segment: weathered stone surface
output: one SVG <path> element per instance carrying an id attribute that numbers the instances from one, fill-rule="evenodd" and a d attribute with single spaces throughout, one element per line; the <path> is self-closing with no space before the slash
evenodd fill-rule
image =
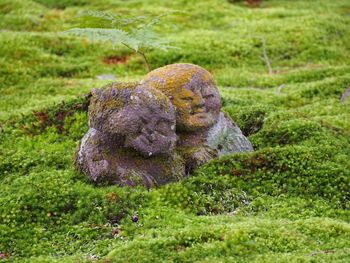
<path id="1" fill-rule="evenodd" d="M 190 64 L 183 64 L 174 64 L 159 68 L 154 70 L 149 73 L 141 80 L 141 84 L 155 88 L 163 92 L 172 102 L 176 108 L 177 131 L 194 131 L 212 126 L 215 122 L 220 111 L 221 105 L 221 98 L 212 75 L 204 69 L 196 65 Z"/>
<path id="2" fill-rule="evenodd" d="M 141 84 L 161 90 L 169 98 L 176 108 L 176 129 L 179 139 L 177 148 L 186 161 L 186 170 L 190 172 L 200 165 L 218 156 L 225 154 L 238 152 L 253 151 L 252 146 L 248 139 L 244 136 L 238 126 L 227 116 L 220 112 L 221 106 L 221 99 L 213 77 L 208 71 L 196 65 L 179 63 L 165 66 L 155 70 L 149 73 L 142 79 Z"/>
<path id="3" fill-rule="evenodd" d="M 146 157 L 170 152 L 174 149 L 176 141 L 175 126 L 176 124 L 174 107 L 166 97 L 159 91 L 149 87 L 146 89 L 142 87 L 137 87 L 135 83 L 128 86 L 124 84 L 113 84 L 105 89 L 93 91 L 93 96 L 89 108 L 89 122 L 91 127 L 102 132 L 115 137 L 119 146 L 132 148 Z"/>
<path id="4" fill-rule="evenodd" d="M 214 124 L 208 132 L 206 138 L 206 144 L 211 148 L 216 150 L 219 156 L 230 153 L 247 152 L 254 151 L 251 142 L 245 137 L 240 129 L 229 116 L 221 112 L 216 123 Z"/>
<path id="5" fill-rule="evenodd" d="M 130 186 L 143 185 L 148 188 L 174 181 L 181 179 L 185 175 L 183 159 L 176 153 L 160 155 L 149 158 L 145 158 L 132 149 L 128 148 L 118 147 L 118 142 L 116 142 L 108 135 L 102 133 L 91 127 L 83 138 L 77 156 L 77 165 L 80 170 L 87 175 L 94 183 L 107 183 Z"/>
<path id="6" fill-rule="evenodd" d="M 76 158 L 77 167 L 97 183 L 106 182 L 116 184 L 133 186 L 142 184 L 149 187 L 176 180 L 184 176 L 184 164 L 182 159 L 174 150 L 177 137 L 175 133 L 175 109 L 166 96 L 159 91 L 152 88 L 145 89 L 134 84 L 119 84 L 115 83 L 100 90 L 93 90 L 91 102 L 89 108 L 89 130 L 82 140 Z"/>
<path id="7" fill-rule="evenodd" d="M 186 174 L 190 173 L 199 166 L 217 157 L 227 154 L 254 151 L 251 143 L 243 134 L 239 127 L 235 124 L 231 118 L 221 111 L 216 122 L 210 129 L 200 130 L 196 132 L 185 132 L 179 133 L 179 138 L 176 149 L 181 155 L 185 161 L 186 170 Z"/>
<path id="8" fill-rule="evenodd" d="M 77 167 L 94 181 L 98 183 L 103 182 L 130 186 L 141 185 L 151 187 L 180 179 L 192 172 L 197 167 L 221 155 L 230 153 L 252 151 L 252 145 L 239 128 L 230 118 L 221 112 L 221 98 L 212 75 L 204 69 L 198 66 L 190 64 L 173 64 L 155 70 L 146 75 L 140 83 L 115 83 L 101 89 L 92 90 L 92 97 L 89 108 L 89 130 L 82 140 L 76 158 Z"/>

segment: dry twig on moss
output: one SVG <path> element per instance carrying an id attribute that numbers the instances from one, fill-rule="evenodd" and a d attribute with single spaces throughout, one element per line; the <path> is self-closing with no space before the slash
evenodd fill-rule
<path id="1" fill-rule="evenodd" d="M 263 54 L 263 58 L 269 71 L 269 74 L 273 74 L 273 71 L 270 60 L 267 54 L 266 47 L 266 41 L 265 37 L 262 37 L 262 44 Z"/>

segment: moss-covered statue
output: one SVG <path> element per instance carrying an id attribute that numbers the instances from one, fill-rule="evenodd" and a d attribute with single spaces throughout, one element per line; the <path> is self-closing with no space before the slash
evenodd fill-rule
<path id="1" fill-rule="evenodd" d="M 141 80 L 141 84 L 147 87 L 153 87 L 163 92 L 171 101 L 176 109 L 176 132 L 180 139 L 177 148 L 186 161 L 186 170 L 190 171 L 199 165 L 217 156 L 229 153 L 251 151 L 253 150 L 252 146 L 248 139 L 244 136 L 238 126 L 234 123 L 230 117 L 221 112 L 221 98 L 213 77 L 209 72 L 198 66 L 191 64 L 174 64 L 156 69 L 149 73 Z"/>
<path id="2" fill-rule="evenodd" d="M 184 176 L 184 164 L 181 157 L 174 150 L 177 137 L 175 133 L 175 125 L 176 125 L 174 108 L 167 97 L 159 91 L 150 87 L 146 88 L 139 87 L 135 84 L 115 84 L 100 90 L 93 90 L 89 110 L 89 130 L 83 138 L 76 156 L 76 164 L 79 169 L 91 178 L 96 183 L 108 183 L 133 186 L 138 185 L 144 185 L 150 187 L 176 180 Z"/>
<path id="3" fill-rule="evenodd" d="M 139 83 L 121 84 L 115 83 L 100 90 L 93 90 L 89 110 L 89 130 L 82 140 L 76 156 L 76 166 L 96 183 L 105 182 L 116 184 L 133 186 L 140 184 L 149 187 L 159 185 L 182 178 L 200 165 L 218 156 L 229 153 L 251 151 L 251 144 L 234 122 L 226 115 L 221 112 L 221 102 L 220 95 L 212 75 L 204 69 L 198 66 L 190 64 L 173 64 L 155 70 L 147 74 Z"/>

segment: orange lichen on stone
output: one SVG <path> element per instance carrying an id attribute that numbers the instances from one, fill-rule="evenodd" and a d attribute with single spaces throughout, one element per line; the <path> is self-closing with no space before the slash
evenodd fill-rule
<path id="1" fill-rule="evenodd" d="M 201 83 L 212 84 L 216 85 L 213 76 L 207 71 L 201 67 L 193 64 L 179 63 L 165 66 L 154 70 L 150 72 L 141 80 L 141 84 L 146 83 L 151 84 L 153 88 L 157 88 L 169 96 L 176 94 L 188 85 L 191 80 L 195 76 L 200 79 Z"/>
<path id="2" fill-rule="evenodd" d="M 180 63 L 165 66 L 152 71 L 145 76 L 141 81 L 140 84 L 146 87 L 151 87 L 162 91 L 172 102 L 176 108 L 177 129 L 191 132 L 199 129 L 208 128 L 214 124 L 220 111 L 221 105 L 221 99 L 213 77 L 208 71 L 196 65 L 190 64 Z"/>

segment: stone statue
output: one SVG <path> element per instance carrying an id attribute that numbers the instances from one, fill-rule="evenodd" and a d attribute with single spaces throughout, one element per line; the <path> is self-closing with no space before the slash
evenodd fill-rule
<path id="1" fill-rule="evenodd" d="M 174 150 L 177 137 L 175 133 L 175 115 L 174 108 L 166 96 L 159 91 L 150 87 L 146 89 L 135 84 L 115 84 L 109 87 L 92 91 L 92 97 L 89 108 L 89 130 L 82 140 L 77 154 L 76 161 L 77 167 L 97 183 L 109 183 L 133 186 L 140 184 L 150 187 L 179 179 L 184 176 L 184 167 L 182 159 Z"/>
<path id="2" fill-rule="evenodd" d="M 104 182 L 129 186 L 144 185 L 150 187 L 181 179 L 189 174 L 200 165 L 218 156 L 230 153 L 252 151 L 252 145 L 233 121 L 221 111 L 221 98 L 212 75 L 201 67 L 191 64 L 173 64 L 155 70 L 149 73 L 138 83 L 131 83 L 127 84 L 115 83 L 100 90 L 93 90 L 89 110 L 89 130 L 82 140 L 76 156 L 76 166 L 95 182 L 100 183 Z"/>
<path id="3" fill-rule="evenodd" d="M 157 89 L 161 91 L 169 98 L 176 108 L 176 130 L 179 137 L 178 148 L 186 161 L 186 170 L 189 172 L 200 165 L 218 156 L 230 153 L 252 151 L 252 146 L 248 139 L 244 136 L 239 128 L 229 116 L 221 112 L 221 98 L 213 77 L 208 71 L 196 65 L 180 63 L 170 65 L 156 69 L 147 74 L 141 81 L 141 85 L 149 86 Z"/>

